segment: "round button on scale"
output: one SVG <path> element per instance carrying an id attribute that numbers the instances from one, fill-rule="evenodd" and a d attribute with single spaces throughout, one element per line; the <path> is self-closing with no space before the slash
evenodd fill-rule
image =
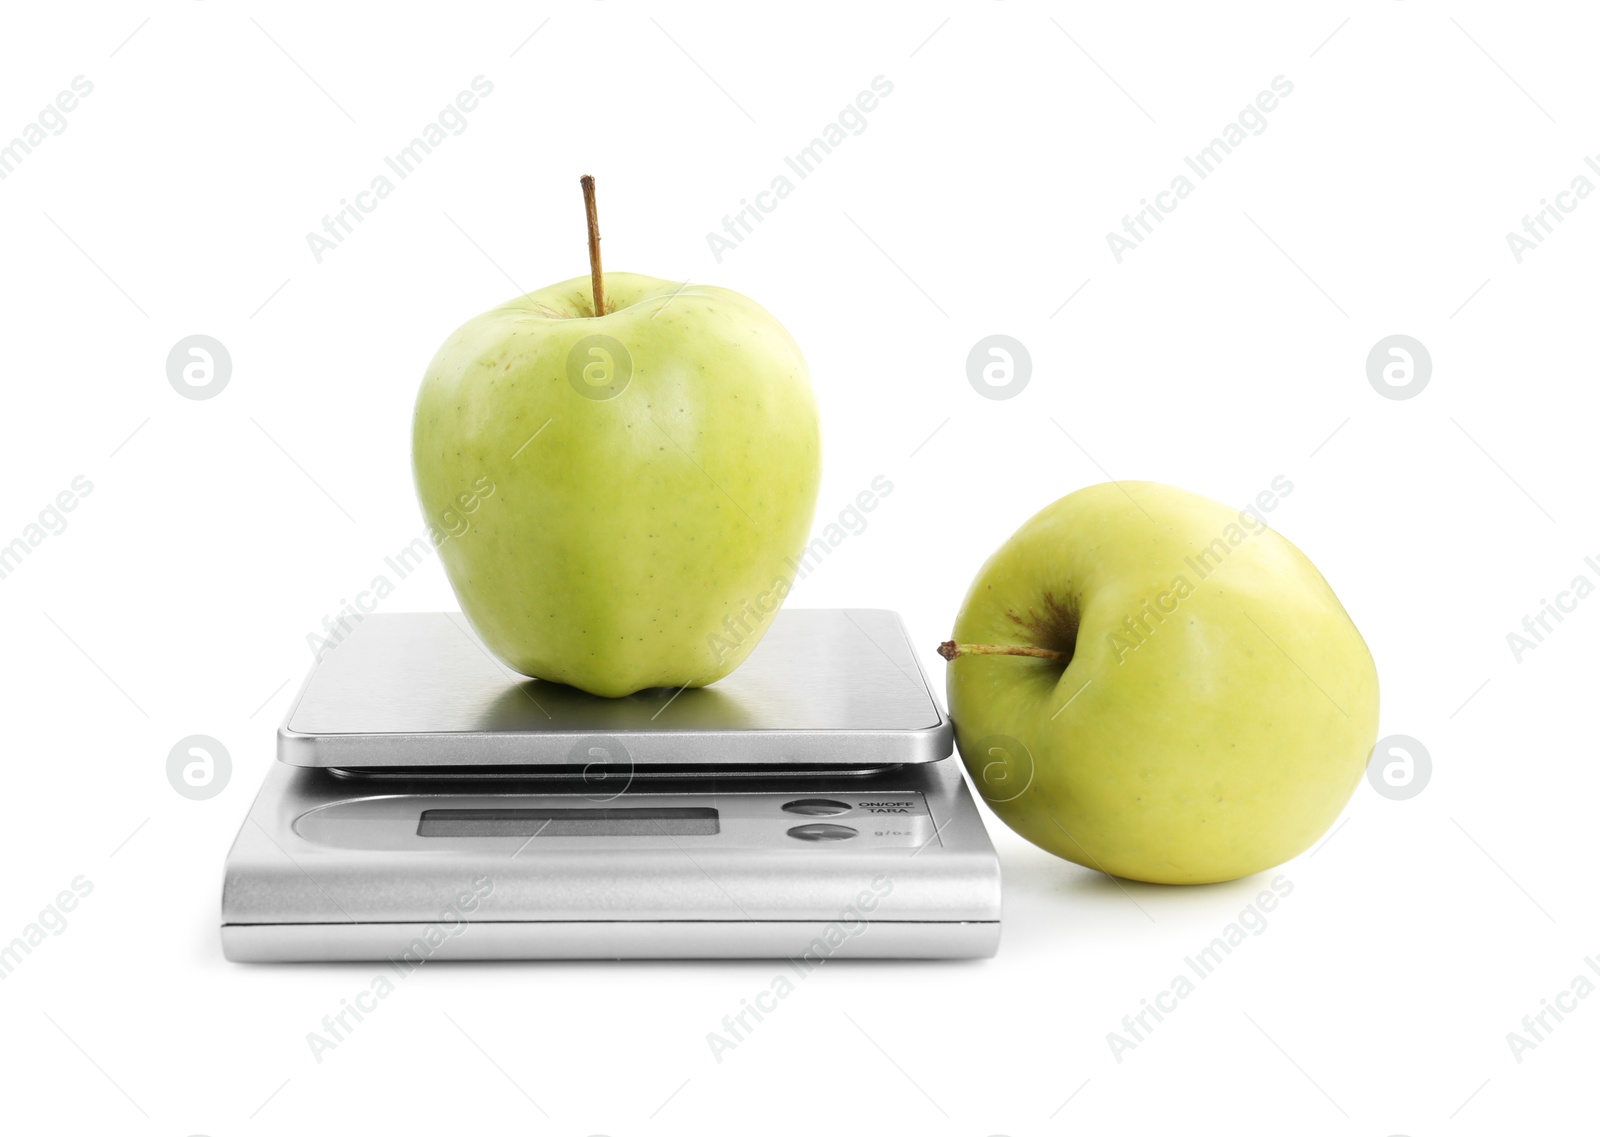
<path id="1" fill-rule="evenodd" d="M 852 838 L 858 836 L 858 831 L 850 827 L 836 824 L 819 822 L 802 825 L 791 828 L 787 831 L 789 836 L 796 839 L 808 841 L 834 841 Z"/>
<path id="2" fill-rule="evenodd" d="M 789 801 L 781 807 L 786 812 L 808 816 L 835 816 L 848 812 L 852 808 L 849 804 L 831 799 L 812 798 Z"/>

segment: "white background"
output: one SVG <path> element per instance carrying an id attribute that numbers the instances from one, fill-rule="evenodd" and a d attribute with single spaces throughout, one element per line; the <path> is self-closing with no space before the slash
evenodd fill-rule
<path id="1" fill-rule="evenodd" d="M 1600 152 L 1597 26 L 1585 8 L 1413 3 L 1106 7 L 496 5 L 437 11 L 190 3 L 11 7 L 1 36 L 0 141 L 19 131 L 80 74 L 94 90 L 0 185 L 6 361 L 0 544 L 82 474 L 94 490 L 0 587 L 8 747 L 0 938 L 8 942 L 80 874 L 94 891 L 0 986 L 6 1129 L 166 1134 L 320 1133 L 382 1127 L 563 1133 L 903 1131 L 983 1135 L 1084 1131 L 1417 1134 L 1552 1131 L 1591 1111 L 1600 998 L 1588 999 L 1518 1064 L 1505 1037 L 1600 954 L 1592 872 L 1596 775 L 1592 706 L 1600 601 L 1588 601 L 1518 663 L 1505 638 L 1600 553 L 1593 508 L 1594 320 L 1600 201 L 1585 200 L 1519 265 L 1505 239 Z M 422 529 L 407 461 L 412 400 L 425 362 L 459 322 L 518 293 L 585 272 L 578 174 L 598 176 L 608 267 L 731 286 L 767 305 L 806 350 L 823 411 L 826 461 L 818 527 L 881 473 L 895 491 L 793 597 L 795 605 L 893 606 L 932 652 L 980 562 L 1038 507 L 1106 477 L 1165 480 L 1241 506 L 1281 473 L 1295 485 L 1273 522 L 1324 570 L 1369 642 L 1383 681 L 1382 733 L 1415 736 L 1435 763 L 1423 793 L 1395 803 L 1363 783 L 1330 841 L 1281 869 L 1295 886 L 1269 923 L 1120 1064 L 1105 1039 L 1246 905 L 1267 878 L 1188 890 L 1116 883 L 1030 848 L 990 819 L 1006 875 L 1004 944 L 989 962 L 830 964 L 718 1064 L 705 1035 L 772 981 L 777 963 L 439 965 L 419 971 L 319 1065 L 305 1035 L 371 982 L 374 966 L 250 967 L 223 962 L 217 932 L 221 861 L 273 754 L 275 726 L 312 656 L 305 638 Z M 495 86 L 467 122 L 319 265 L 305 238 L 479 74 Z M 1294 94 L 1119 265 L 1105 238 L 1280 74 Z M 894 93 L 721 264 L 705 238 L 880 74 Z M 189 734 L 213 735 L 232 753 L 233 782 L 211 801 L 186 801 L 166 781 L 167 751 Z M 1432 353 L 1432 382 L 1410 400 L 1383 398 L 1366 379 L 1368 349 L 1393 332 L 1418 337 Z M 233 358 L 229 386 L 205 402 L 180 397 L 165 376 L 168 349 L 194 332 L 217 337 Z M 1015 399 L 981 398 L 965 376 L 969 348 L 997 332 L 1028 346 L 1033 378 Z M 436 561 L 383 602 L 389 612 L 454 606 Z"/>

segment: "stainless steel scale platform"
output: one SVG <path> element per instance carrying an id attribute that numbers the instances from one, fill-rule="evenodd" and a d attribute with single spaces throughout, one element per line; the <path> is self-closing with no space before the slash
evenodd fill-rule
<path id="1" fill-rule="evenodd" d="M 491 656 L 458 613 L 372 615 L 316 663 L 278 733 L 278 756 L 226 860 L 221 937 L 227 959 L 250 962 L 475 959 L 787 957 L 804 963 L 849 957 L 980 957 L 996 952 L 1000 923 L 999 864 L 952 751 L 952 731 L 896 615 L 885 610 L 784 610 L 744 665 L 710 688 L 651 690 L 614 700 L 515 675 Z"/>

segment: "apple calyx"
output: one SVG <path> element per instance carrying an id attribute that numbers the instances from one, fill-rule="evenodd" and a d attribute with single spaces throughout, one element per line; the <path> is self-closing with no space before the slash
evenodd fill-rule
<path id="1" fill-rule="evenodd" d="M 936 650 L 946 661 L 953 661 L 960 656 L 983 655 L 1006 655 L 1030 657 L 1069 662 L 1072 654 L 1046 648 L 1018 645 L 974 644 L 959 644 L 952 640 L 941 643 Z"/>
<path id="2" fill-rule="evenodd" d="M 591 269 L 591 280 L 595 317 L 601 316 L 606 313 L 595 190 L 595 179 L 590 175 L 583 175 L 580 179 L 585 205 L 588 239 L 588 250 Z"/>

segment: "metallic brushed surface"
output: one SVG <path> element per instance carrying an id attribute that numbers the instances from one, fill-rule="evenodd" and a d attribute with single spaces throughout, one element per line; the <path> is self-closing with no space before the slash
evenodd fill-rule
<path id="1" fill-rule="evenodd" d="M 794 975 L 804 977 L 828 960 L 850 958 L 943 959 L 990 957 L 998 950 L 999 922 L 871 922 L 848 928 L 833 922 L 660 921 L 635 923 L 576 921 L 539 924 L 480 923 L 440 936 L 437 927 L 427 924 L 364 924 L 230 925 L 221 929 L 226 958 L 235 962 L 276 963 L 339 961 L 385 961 L 395 976 L 406 977 L 424 962 L 456 960 L 685 959 L 785 959 Z"/>
<path id="2" fill-rule="evenodd" d="M 587 807 L 596 801 L 580 784 L 565 796 L 542 784 L 529 793 L 486 793 L 482 782 L 418 781 L 399 793 L 374 792 L 324 771 L 276 764 L 227 857 L 222 909 L 222 944 L 230 960 L 265 961 L 434 958 L 476 959 L 746 957 L 803 956 L 821 936 L 829 956 L 956 957 L 993 955 L 1000 934 L 999 864 L 956 761 L 904 766 L 821 794 L 817 779 L 797 776 L 791 786 L 730 776 L 684 793 L 631 792 L 606 800 L 612 804 L 712 805 L 724 819 L 717 835 L 428 838 L 415 833 L 420 813 L 427 808 L 549 807 L 564 800 Z M 782 804 L 820 795 L 850 807 L 828 819 L 859 830 L 856 839 L 799 841 L 787 833 L 802 820 Z"/>
<path id="3" fill-rule="evenodd" d="M 369 615 L 315 665 L 279 731 L 279 760 L 306 767 L 558 766 L 627 769 L 650 766 L 876 765 L 934 762 L 952 753 L 951 731 L 896 613 L 869 609 L 783 609 L 751 656 L 732 674 L 706 689 L 650 689 L 622 699 L 605 699 L 562 685 L 519 677 L 490 655 L 459 613 Z"/>

